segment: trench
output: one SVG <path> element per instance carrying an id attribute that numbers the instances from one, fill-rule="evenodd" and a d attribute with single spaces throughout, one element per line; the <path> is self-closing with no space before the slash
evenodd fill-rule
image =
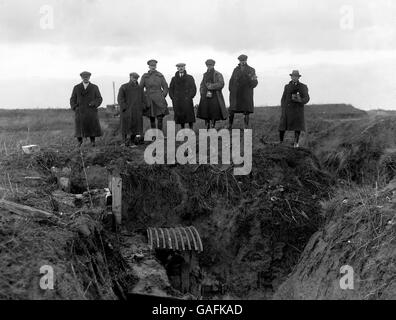
<path id="1" fill-rule="evenodd" d="M 107 174 L 115 174 L 102 167 L 119 156 L 118 162 L 113 166 L 122 179 L 122 226 L 117 228 L 113 217 L 107 217 L 103 224 L 108 232 L 113 235 L 112 242 L 118 253 L 108 251 L 113 286 L 113 290 L 119 299 L 124 299 L 130 294 L 173 297 L 185 299 L 270 299 L 282 283 L 286 280 L 300 260 L 301 254 L 312 235 L 322 227 L 326 219 L 322 213 L 321 202 L 330 199 L 335 180 L 323 168 L 316 156 L 307 150 L 267 145 L 263 145 L 253 151 L 253 172 L 247 176 L 235 177 L 231 166 L 179 166 L 150 166 L 140 163 L 126 164 L 124 155 L 113 154 L 101 157 L 93 157 L 89 174 L 94 176 L 92 187 L 106 187 Z M 167 228 L 194 226 L 198 230 L 203 246 L 203 251 L 156 248 L 150 249 L 147 228 Z M 85 178 L 78 174 L 72 180 L 72 193 L 80 193 L 87 191 L 83 186 Z"/>
<path id="2" fill-rule="evenodd" d="M 248 176 L 233 176 L 233 166 L 215 165 L 157 165 L 151 166 L 141 163 L 128 164 L 123 154 L 101 154 L 92 156 L 87 162 L 88 179 L 91 190 L 107 188 L 108 176 L 118 175 L 122 180 L 121 213 L 122 222 L 120 226 L 116 225 L 114 215 L 105 215 L 103 236 L 110 239 L 114 249 L 107 252 L 114 292 L 120 300 L 131 294 L 174 297 L 185 299 L 270 299 L 279 286 L 292 271 L 309 239 L 323 224 L 320 201 L 327 199 L 333 181 L 321 168 L 320 163 L 313 154 L 306 150 L 268 145 L 263 145 L 253 151 L 253 170 Z M 148 228 L 180 228 L 195 227 L 202 241 L 203 251 L 192 248 L 181 248 L 182 238 L 178 238 L 180 248 L 159 246 L 149 248 Z M 71 193 L 86 193 L 84 177 L 76 159 L 71 176 Z M 103 201 L 103 191 L 93 196 L 94 206 L 108 207 L 111 203 Z M 113 166 L 108 164 L 117 159 Z"/>
<path id="3" fill-rule="evenodd" d="M 216 166 L 142 166 L 126 168 L 121 175 L 123 181 L 122 204 L 122 214 L 123 226 L 128 232 L 139 235 L 148 242 L 147 228 L 179 228 L 194 226 L 198 231 L 202 240 L 203 251 L 162 248 L 153 248 L 152 255 L 166 271 L 167 276 L 173 289 L 184 295 L 199 299 L 221 299 L 225 298 L 240 299 L 270 299 L 277 288 L 286 278 L 298 261 L 301 253 L 312 235 L 320 228 L 324 218 L 320 216 L 320 201 L 327 197 L 331 179 L 322 171 L 316 158 L 310 152 L 265 147 L 264 150 L 256 151 L 254 169 L 250 176 L 233 177 L 232 167 Z"/>

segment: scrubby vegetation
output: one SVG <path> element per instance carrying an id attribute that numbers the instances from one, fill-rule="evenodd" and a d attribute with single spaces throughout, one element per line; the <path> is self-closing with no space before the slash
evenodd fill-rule
<path id="1" fill-rule="evenodd" d="M 105 135 L 100 139 L 97 150 L 83 149 L 84 167 L 73 137 L 73 113 L 69 110 L 0 110 L 0 197 L 51 212 L 58 218 L 53 221 L 44 221 L 22 218 L 6 211 L 0 213 L 0 244 L 2 258 L 0 264 L 0 298 L 67 299 L 75 298 L 96 299 L 122 298 L 126 292 L 153 292 L 178 296 L 170 286 L 163 268 L 144 243 L 144 232 L 148 225 L 165 226 L 183 224 L 196 225 L 203 237 L 205 252 L 200 258 L 201 267 L 213 282 L 225 284 L 227 297 L 258 298 L 269 299 L 275 292 L 275 298 L 318 299 L 386 299 L 395 297 L 395 217 L 393 181 L 396 169 L 395 116 L 384 112 L 363 112 L 345 104 L 307 107 L 307 131 L 302 140 L 303 149 L 296 150 L 289 147 L 292 137 L 288 135 L 285 146 L 277 147 L 279 107 L 257 109 L 252 119 L 254 154 L 253 172 L 248 177 L 233 177 L 229 166 L 145 166 L 142 159 L 143 147 L 133 150 L 121 148 L 118 133 L 118 119 L 101 109 L 100 114 Z M 52 166 L 71 166 L 72 193 L 86 192 L 86 182 L 95 187 L 106 187 L 106 171 L 121 174 L 125 180 L 124 219 L 127 232 L 134 236 L 120 236 L 106 227 L 106 215 L 103 211 L 66 209 L 54 193 L 58 187 L 51 171 Z M 37 265 L 47 262 L 56 266 L 60 287 L 49 295 L 39 290 Z M 337 285 L 340 267 L 346 264 L 353 266 L 356 273 L 357 290 L 351 292 L 340 291 Z M 32 157 L 21 153 L 22 144 L 40 144 L 42 151 Z M 145 274 L 136 259 L 124 260 L 123 251 L 129 256 L 144 252 Z M 235 127 L 242 127 L 243 118 L 236 117 Z M 198 121 L 197 128 L 203 128 L 204 124 Z M 145 129 L 150 126 L 145 119 Z"/>

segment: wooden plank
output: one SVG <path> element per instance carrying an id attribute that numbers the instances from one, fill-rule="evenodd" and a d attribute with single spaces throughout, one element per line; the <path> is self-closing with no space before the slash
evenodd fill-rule
<path id="1" fill-rule="evenodd" d="M 120 225 L 121 224 L 122 206 L 122 179 L 119 177 L 112 177 L 111 188 L 112 186 L 112 211 L 115 217 L 116 223 Z"/>
<path id="2" fill-rule="evenodd" d="M 56 217 L 51 213 L 38 209 L 24 205 L 18 204 L 10 201 L 4 200 L 0 200 L 0 208 L 2 208 L 18 215 L 25 216 L 23 217 L 40 218 L 47 218 Z"/>

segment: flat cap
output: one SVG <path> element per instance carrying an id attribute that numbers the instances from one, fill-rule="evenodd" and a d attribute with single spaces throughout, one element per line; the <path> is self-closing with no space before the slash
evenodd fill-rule
<path id="1" fill-rule="evenodd" d="M 85 76 L 91 76 L 91 73 L 87 71 L 84 71 L 80 73 L 81 78 L 82 77 Z"/>
<path id="2" fill-rule="evenodd" d="M 149 59 L 151 60 L 147 61 L 147 63 L 149 66 L 151 65 L 155 65 L 159 62 L 158 61 L 154 59 Z"/>
<path id="3" fill-rule="evenodd" d="M 187 65 L 184 63 L 180 63 L 176 64 L 176 67 L 184 67 Z"/>
<path id="4" fill-rule="evenodd" d="M 240 61 L 247 61 L 248 57 L 247 55 L 243 54 L 239 56 L 238 59 Z"/>
<path id="5" fill-rule="evenodd" d="M 131 72 L 133 73 L 130 73 L 130 77 L 132 77 L 136 79 L 137 79 L 141 76 L 137 73 L 135 72 Z"/>
<path id="6" fill-rule="evenodd" d="M 216 62 L 212 59 L 207 59 L 209 60 L 206 60 L 205 64 L 208 65 L 213 65 L 214 66 Z"/>

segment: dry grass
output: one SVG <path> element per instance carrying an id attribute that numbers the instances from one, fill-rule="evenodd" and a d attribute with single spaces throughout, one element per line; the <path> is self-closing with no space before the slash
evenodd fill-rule
<path id="1" fill-rule="evenodd" d="M 339 190 L 333 199 L 323 204 L 323 210 L 329 223 L 336 223 L 337 229 L 332 234 L 332 247 L 334 251 L 341 248 L 345 251 L 332 254 L 344 256 L 341 261 L 353 266 L 359 278 L 357 282 L 360 298 L 365 299 L 388 299 L 395 296 L 395 289 L 392 285 L 396 279 L 395 272 L 396 225 L 395 200 L 391 194 L 367 187 L 360 187 L 353 189 Z"/>

